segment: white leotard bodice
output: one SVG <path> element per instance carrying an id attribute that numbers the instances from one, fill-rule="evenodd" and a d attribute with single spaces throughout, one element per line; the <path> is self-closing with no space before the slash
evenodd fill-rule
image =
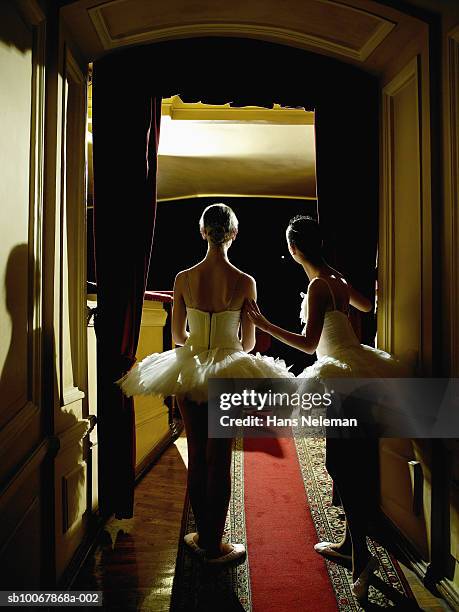
<path id="1" fill-rule="evenodd" d="M 226 310 L 213 313 L 194 308 L 187 307 L 187 314 L 189 330 L 189 336 L 185 344 L 210 350 L 216 348 L 221 348 L 239 350 L 243 350 L 241 342 L 238 336 L 241 312 L 241 310 Z"/>
<path id="2" fill-rule="evenodd" d="M 317 357 L 327 355 L 333 356 L 339 350 L 352 346 L 359 346 L 360 343 L 354 331 L 346 313 L 338 310 L 325 312 L 324 324 L 319 343 L 317 347 Z"/>
<path id="3" fill-rule="evenodd" d="M 352 327 L 347 313 L 336 309 L 336 304 L 333 292 L 329 284 L 325 279 L 320 278 L 327 283 L 333 302 L 334 309 L 325 313 L 323 328 L 316 352 L 319 359 L 324 356 L 333 356 L 339 351 L 345 348 L 353 346 L 359 346 L 360 343 Z M 300 293 L 303 298 L 301 306 L 300 317 L 302 322 L 306 324 L 308 315 L 308 294 Z"/>
<path id="4" fill-rule="evenodd" d="M 163 352 L 147 355 L 116 382 L 127 396 L 140 394 L 166 397 L 172 395 L 184 397 L 199 404 L 207 404 L 209 399 L 208 383 L 211 378 L 227 379 L 250 378 L 263 379 L 295 377 L 283 360 L 259 354 L 250 354 L 244 351 L 239 335 L 242 308 L 232 309 L 237 282 L 230 298 L 221 311 L 212 312 L 196 308 L 189 290 L 189 298 L 185 303 L 189 333 L 185 344 Z"/>
<path id="5" fill-rule="evenodd" d="M 225 310 L 215 312 L 211 312 L 199 309 L 192 306 L 186 306 L 189 335 L 184 345 L 207 350 L 222 348 L 221 349 L 243 350 L 242 344 L 239 338 L 239 329 L 241 314 L 241 308 L 235 310 L 231 308 L 235 293 L 240 277 L 238 277 Z M 190 302 L 193 305 L 194 304 L 189 280 L 188 271 L 185 274 Z"/>

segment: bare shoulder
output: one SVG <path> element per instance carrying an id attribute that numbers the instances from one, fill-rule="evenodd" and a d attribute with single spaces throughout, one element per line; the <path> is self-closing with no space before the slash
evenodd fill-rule
<path id="1" fill-rule="evenodd" d="M 241 271 L 238 272 L 240 272 L 239 281 L 240 285 L 244 290 L 251 291 L 256 290 L 256 282 L 254 278 L 250 275 Z"/>
<path id="2" fill-rule="evenodd" d="M 320 277 L 316 277 L 310 282 L 307 293 L 309 298 L 318 301 L 327 301 L 330 291 L 326 279 Z"/>
<path id="3" fill-rule="evenodd" d="M 175 280 L 181 282 L 182 282 L 186 279 L 186 275 L 193 272 L 201 266 L 201 262 L 180 271 L 176 274 Z"/>
<path id="4" fill-rule="evenodd" d="M 369 312 L 372 310 L 373 306 L 372 302 L 364 295 L 354 287 L 353 287 L 351 283 L 346 280 L 345 277 L 339 274 L 338 278 L 347 288 L 349 296 L 349 303 L 356 308 L 361 311 L 365 312 Z"/>
<path id="5" fill-rule="evenodd" d="M 184 270 L 182 271 L 180 271 L 176 274 L 174 282 L 175 286 L 181 286 L 182 282 L 183 283 L 186 271 Z"/>
<path id="6" fill-rule="evenodd" d="M 237 293 L 246 298 L 251 298 L 256 299 L 257 292 L 256 291 L 256 281 L 252 276 L 233 266 L 234 271 L 238 273 L 237 280 Z"/>
<path id="7" fill-rule="evenodd" d="M 174 283 L 174 287 L 179 290 L 181 290 L 185 287 L 187 280 L 187 276 L 188 272 L 193 268 L 189 268 L 178 272 L 175 277 Z"/>
<path id="8" fill-rule="evenodd" d="M 256 286 L 256 282 L 254 277 L 246 273 L 242 272 L 241 275 L 241 281 L 248 285 Z"/>

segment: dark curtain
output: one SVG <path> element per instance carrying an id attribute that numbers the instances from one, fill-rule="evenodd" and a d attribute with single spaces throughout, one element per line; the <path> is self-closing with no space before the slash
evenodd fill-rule
<path id="1" fill-rule="evenodd" d="M 157 151 L 160 131 L 161 99 L 151 95 L 150 84 L 139 71 L 139 67 L 130 65 L 128 57 L 117 54 L 95 62 L 93 80 L 94 195 L 94 230 L 97 291 L 97 307 L 95 326 L 97 341 L 97 381 L 99 504 L 101 515 L 115 514 L 117 518 L 130 518 L 133 514 L 135 463 L 135 425 L 133 399 L 125 397 L 114 382 L 134 364 L 140 329 L 143 302 L 153 237 L 156 206 Z"/>
<path id="2" fill-rule="evenodd" d="M 378 83 L 375 77 L 353 66 L 334 59 L 287 46 L 247 39 L 201 38 L 161 43 L 131 53 L 140 53 L 153 65 L 161 67 L 155 74 L 156 86 L 166 96 L 179 93 L 184 101 L 217 104 L 231 102 L 232 106 L 256 105 L 270 107 L 276 102 L 284 106 L 299 107 L 316 111 L 316 160 L 318 217 L 324 234 L 327 261 L 343 273 L 354 286 L 373 301 L 375 296 L 379 187 L 379 104 Z M 375 314 L 364 314 L 351 307 L 351 321 L 361 341 L 373 346 L 376 329 Z M 209 66 L 209 57 L 218 59 L 218 69 Z M 164 63 L 161 58 L 182 58 L 179 62 Z"/>
<path id="3" fill-rule="evenodd" d="M 316 161 L 318 217 L 323 234 L 327 261 L 342 273 L 356 288 L 373 301 L 375 296 L 377 239 L 378 235 L 379 164 L 378 143 L 377 89 L 373 82 L 365 80 L 356 84 L 351 107 L 347 104 L 340 107 L 325 99 L 316 108 Z M 351 307 L 350 314 L 351 322 L 361 342 L 373 345 L 376 331 L 376 316 L 372 313 L 367 315 Z"/>

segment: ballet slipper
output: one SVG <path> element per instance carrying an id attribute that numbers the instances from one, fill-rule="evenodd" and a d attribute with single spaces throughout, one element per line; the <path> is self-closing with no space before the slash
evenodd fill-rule
<path id="1" fill-rule="evenodd" d="M 215 558 L 211 558 L 205 557 L 204 560 L 205 564 L 214 565 L 224 564 L 228 563 L 233 562 L 241 558 L 246 554 L 246 550 L 244 545 L 239 543 L 231 543 L 232 549 L 230 552 Z"/>
<path id="2" fill-rule="evenodd" d="M 193 533 L 186 534 L 184 537 L 184 541 L 187 546 L 197 555 L 202 557 L 205 553 L 205 549 L 201 548 L 196 542 L 195 539 L 196 541 L 198 534 L 197 532 L 191 532 Z"/>
<path id="3" fill-rule="evenodd" d="M 353 583 L 351 586 L 351 592 L 356 598 L 359 603 L 362 604 L 366 603 L 368 599 L 369 584 L 372 573 L 377 569 L 379 565 L 379 560 L 375 557 L 371 556 L 367 564 L 364 569 L 359 576 Z"/>
<path id="4" fill-rule="evenodd" d="M 339 559 L 347 561 L 351 561 L 352 559 L 351 555 L 347 555 L 339 552 L 337 549 L 332 546 L 333 542 L 328 542 L 320 542 L 314 545 L 314 549 L 317 553 L 326 558 L 333 561 Z"/>

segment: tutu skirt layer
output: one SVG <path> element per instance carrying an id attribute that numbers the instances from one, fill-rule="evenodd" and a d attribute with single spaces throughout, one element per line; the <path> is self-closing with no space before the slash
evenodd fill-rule
<path id="1" fill-rule="evenodd" d="M 198 403 L 207 402 L 208 396 L 208 378 L 291 378 L 295 376 L 289 370 L 284 361 L 260 354 L 252 355 L 240 350 L 220 348 L 215 348 L 207 350 L 186 345 L 161 353 L 156 353 L 148 356 L 134 366 L 129 372 L 116 382 L 127 396 L 140 395 L 157 395 L 165 397 L 172 395 L 180 395 Z"/>
<path id="2" fill-rule="evenodd" d="M 327 379 L 343 377 L 366 378 L 398 378 L 406 375 L 405 368 L 398 359 L 386 352 L 364 344 L 333 349 L 333 355 L 324 355 L 318 358 L 316 362 L 304 370 L 298 377 L 315 379 L 317 381 L 323 381 Z"/>
<path id="3" fill-rule="evenodd" d="M 326 389 L 332 388 L 338 391 L 340 400 L 327 410 L 327 417 L 356 418 L 360 425 L 353 430 L 339 429 L 327 430 L 327 448 L 334 447 L 337 438 L 362 437 L 404 437 L 405 432 L 416 431 L 416 424 L 404 404 L 400 389 L 392 379 L 408 377 L 408 367 L 395 357 L 384 351 L 363 344 L 346 347 L 333 351 L 333 355 L 322 355 L 315 363 L 304 370 L 298 377 L 304 380 L 303 390 L 322 392 Z M 357 382 L 356 386 L 328 386 L 327 381 L 344 377 L 359 379 L 379 379 L 376 385 Z"/>

